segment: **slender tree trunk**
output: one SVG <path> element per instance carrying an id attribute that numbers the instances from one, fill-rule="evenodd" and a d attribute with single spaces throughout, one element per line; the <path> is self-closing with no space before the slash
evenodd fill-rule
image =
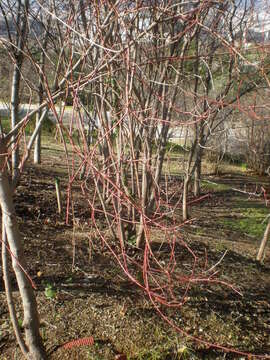
<path id="1" fill-rule="evenodd" d="M 183 221 L 184 221 L 188 220 L 189 216 L 188 207 L 187 199 L 188 201 L 188 189 L 190 180 L 190 176 L 188 174 L 184 180 L 183 196 L 182 205 Z"/>
<path id="2" fill-rule="evenodd" d="M 88 119 L 88 125 L 86 137 L 87 144 L 87 148 L 89 149 L 91 144 L 92 144 L 92 127 L 90 119 Z M 87 163 L 85 162 L 82 167 L 80 173 L 80 180 L 82 180 L 84 178 L 87 166 Z"/>
<path id="3" fill-rule="evenodd" d="M 47 49 L 49 35 L 49 31 L 47 30 L 46 30 L 42 44 L 41 61 L 40 67 L 41 67 L 40 75 L 38 92 L 39 96 L 39 105 L 41 105 L 43 101 L 43 96 L 44 86 L 43 88 L 44 81 L 43 74 L 45 71 L 45 63 L 46 59 L 45 52 Z M 35 140 L 34 155 L 34 163 L 36 164 L 40 164 L 41 162 L 41 127 L 40 129 Z M 40 109 L 36 115 L 36 124 L 38 127 L 39 121 L 42 115 L 42 111 Z M 50 16 L 47 25 L 48 29 L 50 28 L 51 22 L 51 18 Z"/>
<path id="4" fill-rule="evenodd" d="M 19 96 L 21 77 L 21 73 L 24 56 L 23 52 L 26 38 L 27 36 L 27 20 L 29 8 L 29 0 L 19 0 L 17 6 L 18 6 L 16 18 L 17 33 L 16 38 L 16 46 L 13 53 L 14 59 L 14 63 L 12 80 L 11 93 L 11 127 L 14 128 L 19 120 Z M 12 160 L 12 174 L 14 178 L 18 175 L 19 157 L 19 148 L 18 144 L 17 133 L 15 133 L 12 138 L 13 143 Z"/>
<path id="5" fill-rule="evenodd" d="M 198 135 L 196 133 L 189 153 L 186 167 L 184 180 L 183 199 L 183 204 L 182 208 L 183 216 L 183 220 L 186 221 L 189 217 L 187 200 L 189 184 L 193 175 L 195 174 L 195 182 L 194 187 L 195 185 L 194 193 L 198 196 L 200 192 L 201 165 L 202 150 L 199 144 L 204 145 L 205 143 L 205 138 L 198 139 Z"/>
<path id="6" fill-rule="evenodd" d="M 268 238 L 269 238 L 270 230 L 270 217 L 269 217 L 267 226 L 265 230 L 263 238 L 261 242 L 259 250 L 257 256 L 257 261 L 261 262 L 263 260 L 266 246 Z"/>
<path id="7" fill-rule="evenodd" d="M 9 255 L 7 249 L 8 246 L 4 224 L 2 222 L 2 260 L 3 274 L 3 278 L 5 286 L 5 290 L 8 307 L 11 321 L 17 341 L 24 356 L 28 359 L 28 350 L 23 338 L 22 334 L 16 314 L 15 306 L 12 294 L 12 289 L 8 263 L 8 257 Z"/>
<path id="8" fill-rule="evenodd" d="M 144 156 L 142 170 L 142 181 L 141 202 L 141 211 L 140 222 L 137 230 L 136 239 L 136 245 L 138 248 L 142 248 L 145 242 L 145 231 L 144 218 L 146 214 L 147 216 L 147 203 L 149 190 L 150 180 L 150 175 L 148 172 L 148 166 L 149 166 L 148 162 L 150 158 L 149 149 L 146 145 L 144 145 L 145 147 L 144 152 Z"/>
<path id="9" fill-rule="evenodd" d="M 189 218 L 188 205 L 188 201 L 187 203 L 188 198 L 188 194 L 189 186 L 191 178 L 194 173 L 195 170 L 197 157 L 198 153 L 196 152 L 198 144 L 197 139 L 196 137 L 193 142 L 192 146 L 189 152 L 188 159 L 186 166 L 184 180 L 184 185 L 182 199 L 182 211 L 183 221 L 185 221 Z M 192 165 L 192 161 L 194 162 Z M 194 159 L 195 156 L 196 158 Z"/>
<path id="10" fill-rule="evenodd" d="M 123 208 L 121 198 L 121 181 L 123 184 L 123 174 L 122 153 L 123 148 L 122 129 L 122 124 L 119 124 L 118 133 L 117 140 L 116 138 L 117 152 L 117 163 L 118 169 L 116 177 L 116 182 L 119 189 L 118 193 L 117 204 L 118 212 L 119 216 L 118 223 L 118 233 L 120 241 L 121 246 L 124 248 L 125 241 L 126 239 L 125 238 L 124 227 L 122 219 Z"/>
<path id="11" fill-rule="evenodd" d="M 12 80 L 11 97 L 11 128 L 15 127 L 19 119 L 19 97 L 20 79 L 21 75 L 20 74 L 20 70 L 17 64 L 15 64 L 14 67 Z M 14 147 L 12 153 L 12 172 L 14 178 L 18 175 L 19 157 L 19 147 L 17 143 L 17 133 L 15 133 L 12 138 L 13 146 Z"/>
<path id="12" fill-rule="evenodd" d="M 36 164 L 40 164 L 41 162 L 41 128 L 36 137 L 34 151 L 34 163 Z M 40 119 L 41 113 L 41 111 L 39 111 L 36 115 L 36 127 L 38 124 Z"/>
<path id="13" fill-rule="evenodd" d="M 201 186 L 200 188 L 201 182 L 201 155 L 198 155 L 197 163 L 194 174 L 194 194 L 196 197 L 200 196 L 201 190 Z"/>
<path id="14" fill-rule="evenodd" d="M 154 180 L 154 184 L 155 184 L 159 185 L 161 177 L 164 160 L 166 151 L 166 146 L 168 139 L 169 125 L 167 122 L 163 127 L 161 133 L 160 137 L 161 137 L 159 149 L 158 147 L 157 151 L 157 155 L 156 168 Z M 154 207 L 155 193 L 155 187 L 153 187 L 150 198 L 149 206 L 149 210 L 152 211 Z"/>
<path id="15" fill-rule="evenodd" d="M 0 150 L 1 157 L 0 170 L 0 203 L 2 211 L 2 221 L 5 229 L 8 245 L 13 255 L 12 258 L 12 264 L 21 296 L 24 315 L 23 327 L 25 331 L 26 343 L 29 353 L 29 359 L 38 360 L 46 359 L 46 354 L 44 349 L 39 331 L 39 320 L 35 295 L 30 283 L 23 269 L 26 269 L 26 265 L 21 236 L 18 227 L 13 200 L 12 188 L 5 170 L 5 155 L 7 150 L 3 143 L 1 143 Z"/>

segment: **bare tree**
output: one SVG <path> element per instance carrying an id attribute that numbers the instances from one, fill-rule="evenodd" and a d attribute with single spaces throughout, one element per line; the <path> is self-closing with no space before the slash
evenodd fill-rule
<path id="1" fill-rule="evenodd" d="M 39 331 L 39 319 L 36 301 L 31 280 L 27 274 L 27 266 L 24 255 L 21 235 L 18 229 L 13 201 L 14 191 L 19 180 L 25 164 L 29 156 L 35 140 L 40 131 L 40 128 L 46 116 L 48 103 L 61 96 L 61 90 L 58 89 L 34 110 L 23 118 L 19 120 L 19 90 L 21 79 L 22 64 L 23 58 L 26 54 L 31 60 L 35 68 L 38 69 L 43 87 L 46 87 L 47 81 L 42 64 L 35 63 L 29 46 L 26 45 L 26 27 L 29 23 L 29 18 L 26 18 L 29 8 L 29 2 L 19 2 L 14 8 L 10 2 L 5 2 L 1 7 L 2 13 L 6 21 L 8 37 L 2 40 L 10 56 L 15 60 L 11 100 L 11 117 L 14 121 L 10 133 L 6 135 L 2 134 L 1 139 L 1 147 L 0 202 L 2 210 L 2 227 L 3 231 L 2 260 L 4 271 L 4 278 L 9 308 L 12 321 L 17 339 L 23 353 L 27 359 L 43 359 L 47 358 Z M 8 253 L 7 248 L 12 255 L 12 265 L 16 278 L 22 302 L 24 316 L 23 325 L 25 332 L 25 340 L 23 339 L 16 315 L 10 283 L 10 277 L 8 272 L 7 259 Z M 30 118 L 41 111 L 42 113 L 35 129 L 26 147 L 26 151 L 20 160 L 18 157 L 18 146 L 21 133 Z M 16 152 L 16 163 L 13 162 L 13 177 L 11 182 L 7 172 L 7 164 L 11 146 Z M 16 18 L 15 24 L 16 34 L 16 45 L 13 41 L 13 36 L 10 29 L 10 23 Z M 7 15 L 6 8 L 10 10 L 11 16 L 11 20 Z"/>
<path id="2" fill-rule="evenodd" d="M 3 242 L 2 247 L 8 247 L 12 255 L 12 264 L 21 296 L 24 312 L 23 326 L 25 330 L 26 343 L 22 338 L 15 313 L 10 287 L 10 281 L 7 268 L 5 266 L 5 277 L 4 277 L 7 296 L 9 300 L 12 323 L 15 329 L 18 342 L 25 356 L 29 359 L 45 359 L 45 353 L 39 331 L 39 320 L 36 301 L 33 289 L 26 272 L 26 264 L 23 250 L 22 239 L 18 228 L 13 201 L 13 188 L 6 172 L 7 156 L 2 156 L 7 153 L 7 138 L 1 138 L 1 153 L 0 194 L 0 203 L 2 211 L 2 229 L 3 239 L 7 237 L 7 242 Z M 3 248 L 2 255 L 2 262 L 4 265 L 7 261 L 7 253 Z"/>
<path id="3" fill-rule="evenodd" d="M 195 38 L 194 51 L 195 53 L 192 70 L 192 74 L 187 74 L 192 79 L 188 88 L 185 103 L 187 112 L 192 114 L 193 118 L 193 128 L 190 149 L 185 169 L 183 199 L 183 220 L 189 219 L 187 194 L 190 183 L 194 176 L 194 192 L 197 197 L 200 192 L 199 186 L 200 182 L 202 158 L 205 149 L 209 140 L 235 110 L 235 105 L 239 100 L 252 92 L 259 87 L 265 86 L 265 77 L 258 73 L 247 80 L 239 67 L 239 63 L 245 63 L 250 64 L 248 52 L 245 49 L 237 50 L 237 34 L 240 28 L 244 27 L 244 20 L 247 13 L 236 4 L 232 5 L 231 2 L 222 2 L 215 7 L 210 9 L 201 28 L 199 35 Z M 188 96 L 191 92 L 194 96 Z"/>
<path id="4" fill-rule="evenodd" d="M 13 129 L 19 120 L 19 100 L 21 77 L 21 73 L 24 57 L 24 48 L 27 40 L 28 26 L 29 0 L 22 1 L 20 0 L 15 4 L 9 1 L 5 2 L 1 5 L 1 11 L 6 23 L 9 40 L 9 45 L 11 45 L 11 50 L 10 54 L 14 63 L 13 67 L 13 71 L 11 91 L 11 125 Z M 14 145 L 14 149 L 12 153 L 12 164 L 13 176 L 17 176 L 19 161 L 19 148 L 16 144 L 17 140 L 16 134 L 14 134 L 13 139 Z M 10 23 L 14 25 L 15 31 L 15 37 L 13 36 L 12 31 L 9 27 Z M 9 15 L 11 13 L 13 17 L 13 21 L 10 22 Z"/>
<path id="5" fill-rule="evenodd" d="M 264 258 L 266 245 L 269 238 L 270 230 L 270 221 L 268 218 L 268 222 L 262 239 L 260 245 L 256 259 L 257 261 L 262 262 Z"/>
<path id="6" fill-rule="evenodd" d="M 187 219 L 187 188 L 196 169 L 199 182 L 202 151 L 211 133 L 223 119 L 219 117 L 222 109 L 234 103 L 244 91 L 251 91 L 255 85 L 240 90 L 234 88 L 236 72 L 235 64 L 238 53 L 221 30 L 225 21 L 230 24 L 234 14 L 229 5 L 231 1 L 184 2 L 166 1 L 104 2 L 82 1 L 54 2 L 37 1 L 40 12 L 52 22 L 56 37 L 45 37 L 47 42 L 42 45 L 43 60 L 37 61 L 29 47 L 22 42 L 27 40 L 23 32 L 19 32 L 23 48 L 19 47 L 20 53 L 27 55 L 40 80 L 39 86 L 40 100 L 37 108 L 15 123 L 11 131 L 1 138 L 0 204 L 2 208 L 3 240 L 14 255 L 12 262 L 23 304 L 26 337 L 25 344 L 19 332 L 10 294 L 8 274 L 5 279 L 10 311 L 18 341 L 24 354 L 30 359 L 46 359 L 39 332 L 37 307 L 32 287 L 26 274 L 27 265 L 24 258 L 22 243 L 16 222 L 13 201 L 14 190 L 42 125 L 49 107 L 54 113 L 68 158 L 66 142 L 70 142 L 73 158 L 69 187 L 84 168 L 84 176 L 81 187 L 91 211 L 91 225 L 131 281 L 148 294 L 153 304 L 162 304 L 177 308 L 185 301 L 174 294 L 174 284 L 181 282 L 188 292 L 191 281 L 205 282 L 205 276 L 197 279 L 194 274 L 184 278 L 175 271 L 173 250 L 179 235 L 179 221 L 175 217 L 174 210 L 179 203 L 171 205 L 167 179 L 162 175 L 170 127 L 187 122 L 193 131 L 193 139 L 185 172 L 183 202 L 183 218 Z M 26 146 L 11 183 L 6 172 L 6 165 L 11 146 L 18 145 L 23 130 L 29 119 L 38 113 L 38 123 Z M 151 233 L 154 227 L 162 230 L 171 250 L 167 264 L 163 264 L 153 250 Z M 62 99 L 65 103 L 72 98 L 73 115 L 68 124 L 64 120 L 64 106 L 60 114 L 55 105 Z M 129 244 L 135 240 L 136 246 L 144 249 L 142 265 L 127 255 Z M 85 113 L 95 129 L 95 138 L 91 143 L 85 130 Z M 12 56 L 13 43 L 11 38 L 4 43 Z M 142 273 L 142 281 L 137 280 L 134 268 Z M 173 226 L 166 226 L 168 213 L 172 218 Z M 4 265 L 7 260 L 5 248 L 2 253 Z M 219 52 L 225 49 L 230 50 L 221 58 Z M 79 138 L 78 143 L 74 141 L 75 130 Z M 11 139 L 15 134 L 16 140 L 15 144 Z M 97 219 L 101 213 L 104 221 Z M 46 69 L 52 69 L 53 77 Z M 33 83 L 31 89 L 37 89 Z"/>
<path id="7" fill-rule="evenodd" d="M 44 82 L 43 75 L 45 72 L 45 68 L 46 56 L 49 38 L 50 35 L 51 17 L 47 15 L 44 21 L 42 14 L 41 15 L 40 22 L 43 27 L 43 35 L 41 40 L 38 45 L 40 45 L 40 75 L 38 89 L 38 105 L 40 106 L 44 99 Z M 41 130 L 37 135 L 35 142 L 34 153 L 34 164 L 41 164 Z M 36 115 L 36 125 L 38 126 L 39 121 L 42 115 L 42 111 L 39 110 Z M 40 34 L 36 34 L 37 41 Z"/>

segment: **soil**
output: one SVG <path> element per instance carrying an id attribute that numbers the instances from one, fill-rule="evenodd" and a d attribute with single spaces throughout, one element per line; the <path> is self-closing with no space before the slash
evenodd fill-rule
<path id="1" fill-rule="evenodd" d="M 198 260 L 198 265 L 207 278 L 207 271 L 218 272 L 212 277 L 231 285 L 202 283 L 191 284 L 184 305 L 175 309 L 162 306 L 154 307 L 147 294 L 131 283 L 113 259 L 111 252 L 102 244 L 96 244 L 89 229 L 90 213 L 83 200 L 78 183 L 74 182 L 74 214 L 66 223 L 66 212 L 58 215 L 55 194 L 55 177 L 60 179 L 63 195 L 68 184 L 64 156 L 61 151 L 47 149 L 47 159 L 39 166 L 29 165 L 16 192 L 15 201 L 19 225 L 23 238 L 28 266 L 27 271 L 35 283 L 41 323 L 41 334 L 51 359 L 121 359 L 146 359 L 243 359 L 254 358 L 210 346 L 216 344 L 252 354 L 270 354 L 270 250 L 266 251 L 264 263 L 259 265 L 255 260 L 260 239 L 224 225 L 220 220 L 239 216 L 237 208 L 239 201 L 245 201 L 250 208 L 263 203 L 262 198 L 251 196 L 231 189 L 222 191 L 207 190 L 208 196 L 192 204 L 192 221 L 181 228 L 181 236 L 191 248 Z M 0 359 L 22 359 L 16 344 L 9 318 L 2 281 L 0 287 Z M 268 180 L 247 174 L 236 173 L 206 179 L 240 190 L 253 193 L 258 185 Z M 182 241 L 175 246 L 176 266 L 188 273 L 192 265 L 190 255 Z M 68 341 L 90 337 L 89 345 L 74 346 L 70 350 L 63 347 Z M 161 258 L 169 252 L 168 246 L 157 241 L 163 235 L 157 231 L 156 237 Z M 13 279 L 14 295 L 18 312 L 18 317 L 22 316 L 15 280 Z M 158 310 L 179 328 L 178 332 L 159 315 Z M 130 245 L 130 256 L 141 258 L 142 254 Z M 91 346 L 91 336 L 95 342 Z M 67 201 L 65 196 L 64 209 Z"/>

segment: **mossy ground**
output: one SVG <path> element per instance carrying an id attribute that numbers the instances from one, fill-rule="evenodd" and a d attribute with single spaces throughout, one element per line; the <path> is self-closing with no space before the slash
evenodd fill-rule
<path id="1" fill-rule="evenodd" d="M 267 222 L 269 213 L 269 209 L 265 207 L 264 203 L 260 204 L 253 204 L 253 207 L 249 207 L 252 206 L 246 202 L 240 202 L 236 209 L 238 213 L 236 217 L 225 218 L 222 220 L 220 220 L 220 224 L 227 228 L 229 228 L 237 232 L 240 232 L 249 235 L 255 239 L 262 238 Z"/>

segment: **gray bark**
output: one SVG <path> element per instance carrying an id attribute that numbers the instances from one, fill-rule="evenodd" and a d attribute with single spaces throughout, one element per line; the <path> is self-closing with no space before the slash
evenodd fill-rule
<path id="1" fill-rule="evenodd" d="M 42 50 L 40 64 L 41 69 L 40 70 L 40 75 L 38 91 L 39 97 L 39 105 L 40 107 L 43 101 L 43 93 L 44 89 L 43 84 L 44 83 L 43 74 L 45 70 L 45 61 L 46 59 L 45 52 L 47 49 L 49 32 L 48 30 L 50 28 L 51 22 L 51 17 L 50 17 L 47 24 L 48 29 L 47 29 L 45 33 L 42 45 Z M 37 134 L 35 142 L 34 153 L 34 163 L 36 164 L 40 164 L 41 162 L 41 127 L 39 131 Z M 41 118 L 42 114 L 42 110 L 40 108 L 36 115 L 36 126 L 38 126 L 40 118 Z"/>
<path id="2" fill-rule="evenodd" d="M 261 242 L 259 250 L 257 256 L 257 261 L 262 262 L 262 259 L 263 261 L 266 245 L 269 237 L 270 231 L 270 217 L 269 217 L 267 226 L 265 230 L 263 238 Z"/>
<path id="3" fill-rule="evenodd" d="M 188 195 L 188 190 L 190 179 L 190 178 L 191 177 L 187 176 L 186 177 L 184 180 L 183 197 L 182 203 L 183 221 L 184 221 L 188 220 L 189 216 L 188 207 L 187 199 Z"/>
<path id="4" fill-rule="evenodd" d="M 142 169 L 142 182 L 141 189 L 142 187 L 141 196 L 141 212 L 140 221 L 137 232 L 136 239 L 136 245 L 138 248 L 142 248 L 144 244 L 145 240 L 144 226 L 144 218 L 147 214 L 147 204 L 149 188 L 150 174 L 148 174 L 148 166 L 149 166 L 148 162 L 150 158 L 150 156 L 148 152 L 149 151 L 149 147 L 144 144 L 145 148 L 144 149 L 144 155 Z M 146 138 L 145 143 L 147 143 L 147 139 Z"/>
<path id="5" fill-rule="evenodd" d="M 13 300 L 12 291 L 10 275 L 8 265 L 8 253 L 7 248 L 8 246 L 4 224 L 2 224 L 2 258 L 3 274 L 3 278 L 5 286 L 5 290 L 8 307 L 11 321 L 17 341 L 24 356 L 28 359 L 28 350 L 23 338 L 16 313 L 15 305 Z"/>
<path id="6" fill-rule="evenodd" d="M 184 180 L 184 185 L 182 199 L 182 213 L 183 221 L 186 221 L 189 217 L 188 207 L 188 203 L 187 201 L 189 184 L 192 176 L 194 173 L 196 167 L 196 163 L 197 157 L 196 158 L 197 152 L 196 154 L 197 140 L 198 142 L 196 135 L 195 136 L 192 146 L 189 152 L 188 159 L 186 166 Z M 194 160 L 194 157 L 196 157 L 194 162 L 192 165 L 192 161 Z"/>
<path id="7" fill-rule="evenodd" d="M 34 163 L 36 164 L 40 164 L 41 162 L 41 128 L 36 137 L 34 151 Z M 36 127 L 38 124 L 40 119 L 40 115 L 41 111 L 39 111 L 36 115 Z"/>
<path id="8" fill-rule="evenodd" d="M 19 231 L 14 208 L 12 187 L 5 170 L 5 156 L 2 155 L 8 153 L 2 139 L 0 149 L 0 154 L 2 154 L 0 166 L 0 204 L 2 211 L 2 222 L 5 229 L 8 245 L 12 254 L 12 266 L 15 274 L 21 297 L 24 314 L 23 326 L 25 330 L 26 344 L 29 354 L 29 359 L 38 360 L 46 359 L 46 354 L 44 349 L 39 331 L 39 320 L 36 302 L 34 292 L 28 279 L 24 271 L 26 267 L 21 236 Z"/>
<path id="9" fill-rule="evenodd" d="M 29 0 L 25 0 L 23 1 L 18 1 L 17 8 L 17 15 L 16 19 L 17 33 L 16 46 L 13 51 L 14 61 L 14 65 L 12 78 L 11 95 L 11 128 L 13 129 L 19 121 L 19 97 L 21 78 L 21 73 L 23 61 L 24 57 L 23 52 L 25 41 L 27 34 L 27 20 L 29 5 Z M 14 144 L 14 148 L 12 152 L 12 167 L 13 177 L 17 176 L 19 163 L 19 149 L 17 137 L 17 132 L 13 134 L 12 140 Z"/>
<path id="10" fill-rule="evenodd" d="M 19 119 L 19 98 L 20 76 L 20 71 L 16 63 L 14 66 L 12 82 L 11 99 L 11 127 L 14 128 L 17 123 Z M 17 139 L 17 132 L 13 135 L 12 140 L 14 144 L 16 144 L 14 149 L 12 152 L 12 167 L 13 177 L 17 176 L 19 161 L 19 147 L 16 143 Z"/>
<path id="11" fill-rule="evenodd" d="M 200 187 L 201 181 L 201 154 L 198 155 L 198 160 L 194 173 L 194 194 L 196 197 L 200 196 L 201 192 L 201 185 Z"/>

